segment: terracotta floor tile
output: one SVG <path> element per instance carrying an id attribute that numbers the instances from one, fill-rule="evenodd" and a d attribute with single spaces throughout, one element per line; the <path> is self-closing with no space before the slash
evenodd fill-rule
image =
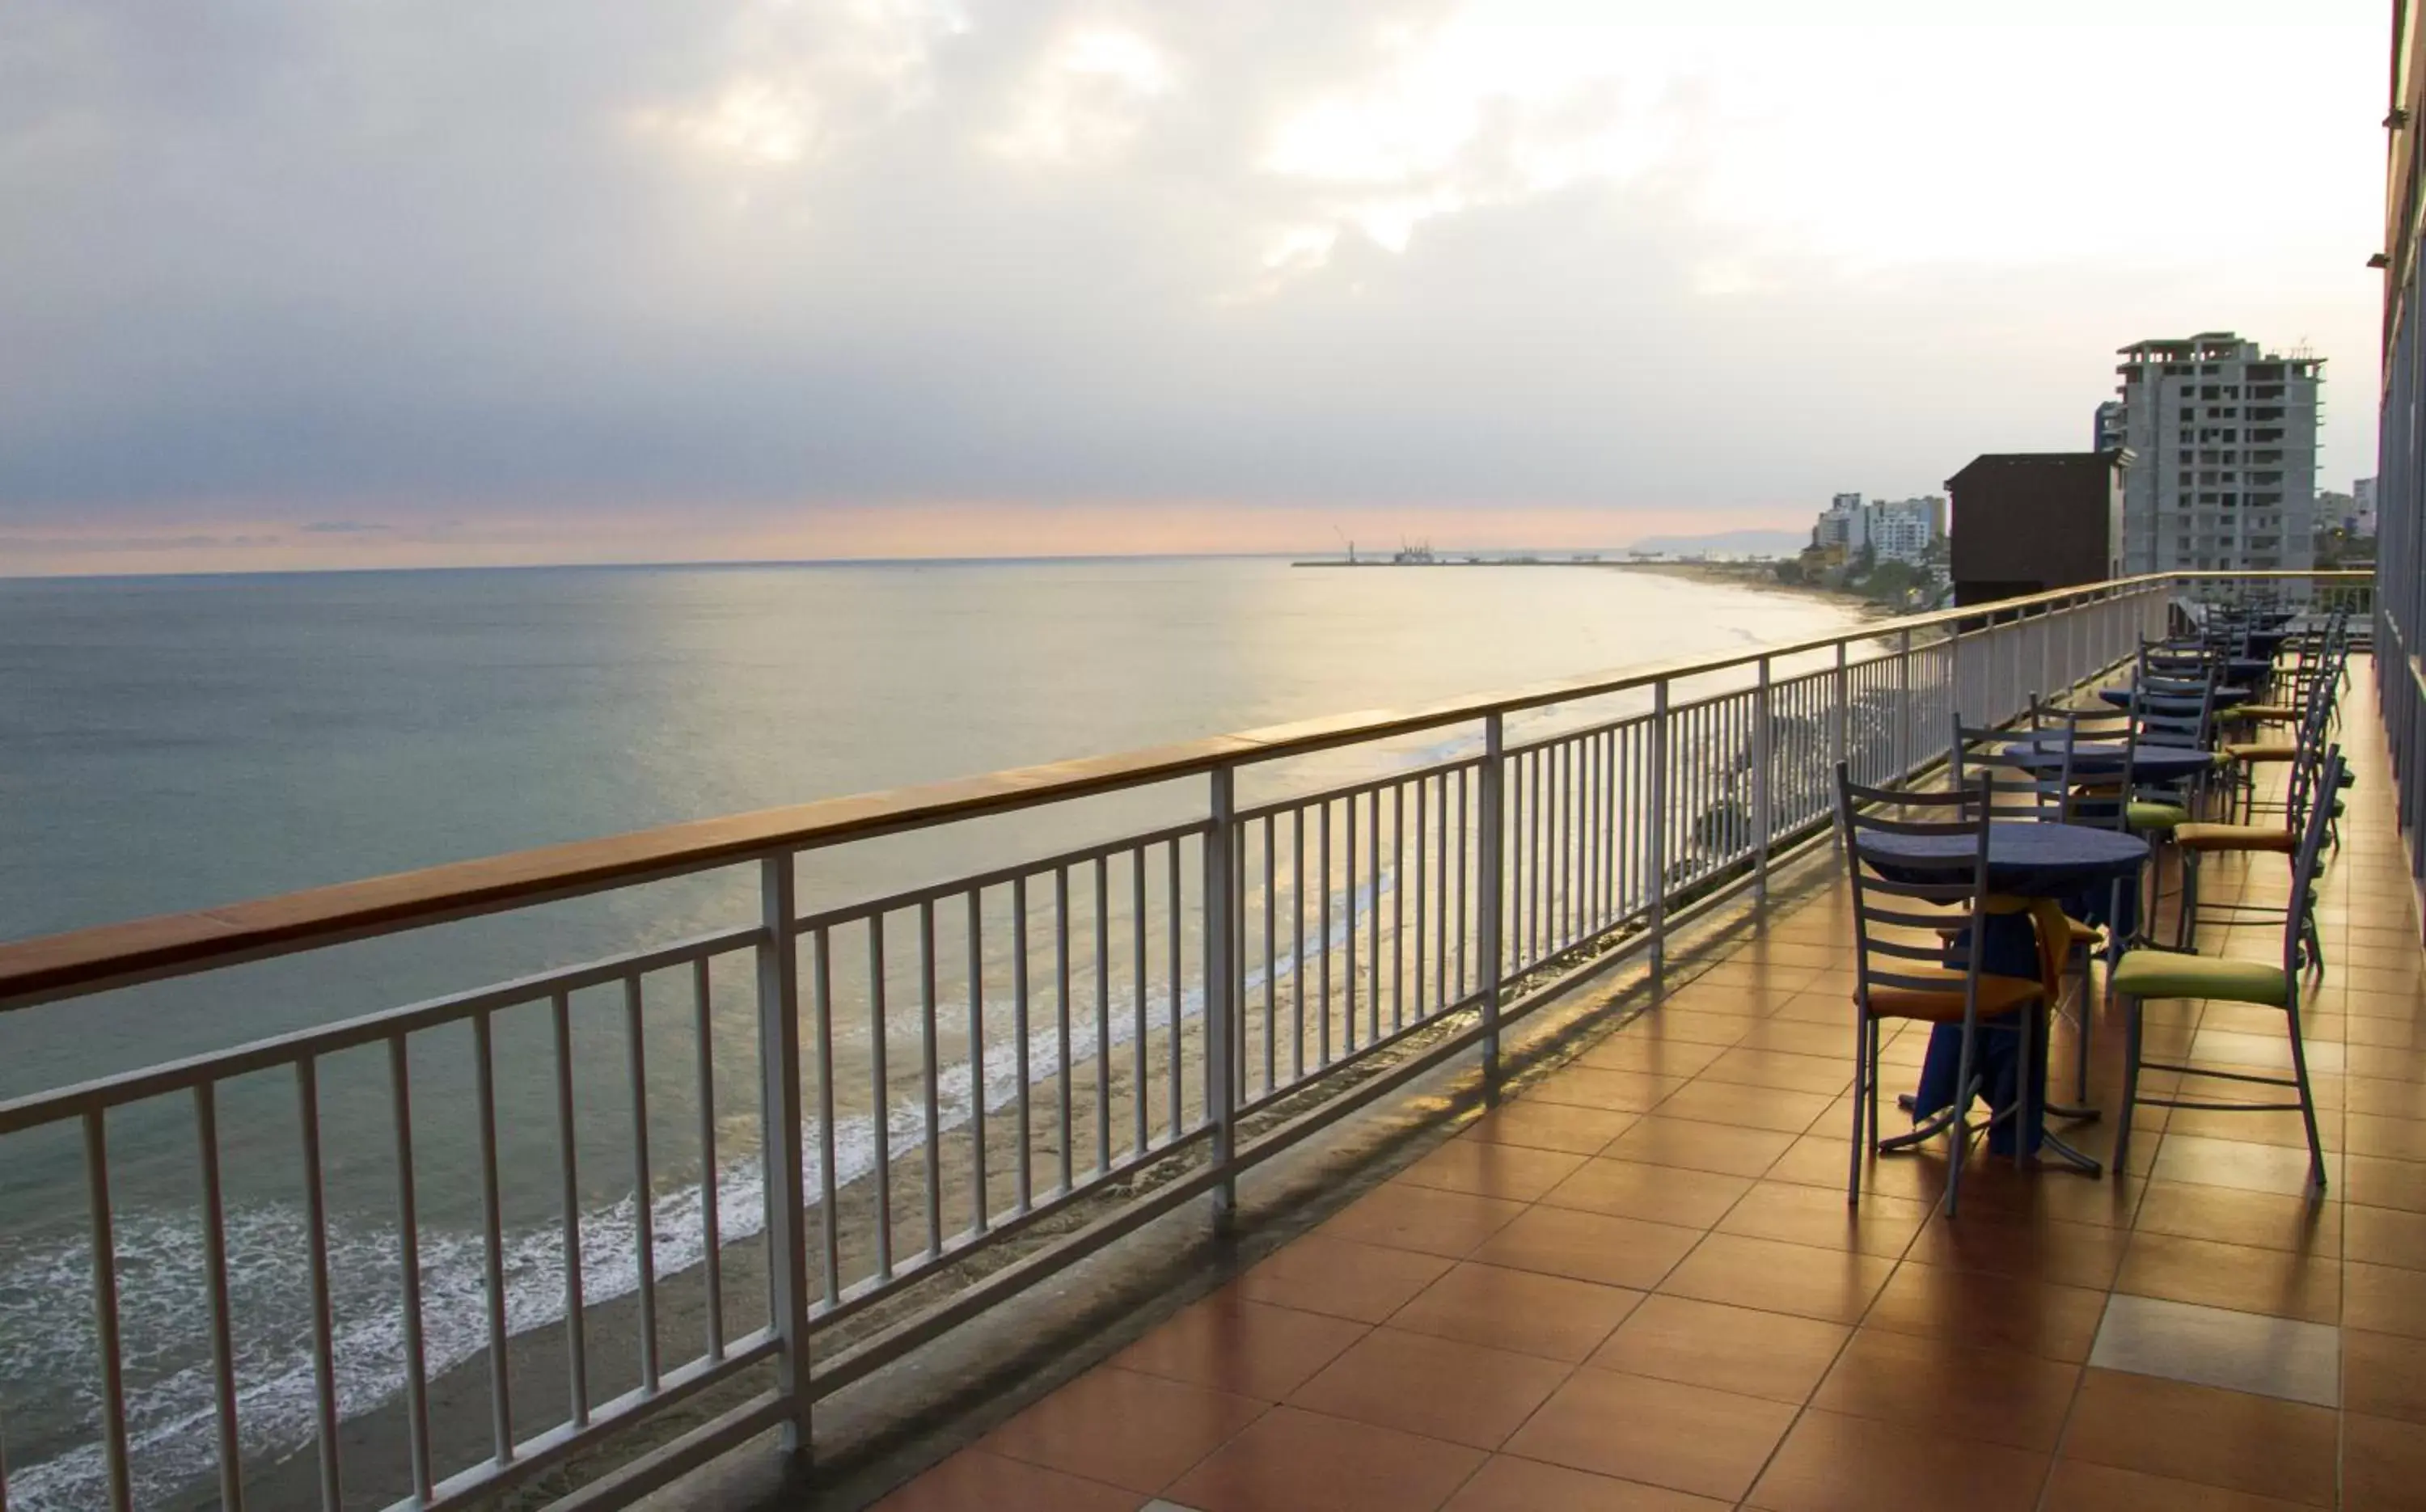
<path id="1" fill-rule="evenodd" d="M 1967 1210 L 1955 1219 L 1933 1218 L 1916 1239 L 1906 1257 L 1929 1264 L 1984 1271 L 2068 1285 L 2104 1289 L 2111 1285 L 2130 1239 L 2127 1231 L 2046 1220 L 2008 1220 Z"/>
<path id="2" fill-rule="evenodd" d="M 1793 1142 L 1793 1134 L 1769 1130 L 1736 1127 L 1653 1115 L 1642 1119 L 1605 1151 L 1608 1157 L 1749 1177 L 1760 1175 L 1782 1155 Z"/>
<path id="3" fill-rule="evenodd" d="M 1235 1285 L 1241 1295 L 1249 1299 L 1371 1324 L 1381 1323 L 1450 1268 L 1450 1261 L 1424 1254 L 1327 1238 L 1318 1232 L 1301 1236 L 1247 1272 Z"/>
<path id="4" fill-rule="evenodd" d="M 1840 1124 L 1825 1119 L 1815 1127 L 1819 1132 L 1800 1137 L 1764 1175 L 1765 1180 L 1810 1185 L 1844 1194 L 1852 1147 L 1850 1116 Z M 1861 1190 L 1865 1196 L 1874 1193 L 1930 1203 L 1939 1200 L 1947 1172 L 1941 1151 L 1934 1150 L 1869 1158 L 1865 1165 Z"/>
<path id="5" fill-rule="evenodd" d="M 2426 1486 L 2426 1426 L 2353 1412 L 2345 1415 L 2342 1491 L 2344 1512 L 2416 1512 L 2421 1486 Z"/>
<path id="6" fill-rule="evenodd" d="M 2344 1146 L 2351 1153 L 2426 1162 L 2426 1120 L 2350 1112 L 2344 1116 Z"/>
<path id="7" fill-rule="evenodd" d="M 2296 1512 L 2301 1504 L 2239 1492 L 2071 1459 L 2059 1459 L 2049 1479 L 2040 1512 Z"/>
<path id="8" fill-rule="evenodd" d="M 1794 1418 L 1794 1408 L 1783 1404 L 1588 1368 L 1577 1372 L 1508 1442 L 1507 1452 L 1572 1468 L 1733 1502 L 1742 1496 Z"/>
<path id="9" fill-rule="evenodd" d="M 2369 1263 L 2426 1271 L 2426 1214 L 2364 1206 L 2353 1202 L 2340 1209 L 2343 1218 L 2343 1253 L 2345 1258 Z"/>
<path id="10" fill-rule="evenodd" d="M 2236 1140 L 2305 1150 L 2307 1142 L 2305 1121 L 2297 1111 L 2231 1111 L 2175 1109 L 2164 1126 L 2169 1134 L 2228 1140 Z M 2330 1152 L 2344 1147 L 2340 1114 L 2321 1109 L 2319 1115 L 2320 1147 Z"/>
<path id="11" fill-rule="evenodd" d="M 2346 1175 L 2340 1193 L 2349 1203 L 2426 1214 L 2426 1164 L 2350 1154 L 2344 1158 Z"/>
<path id="12" fill-rule="evenodd" d="M 1697 1230 L 1544 1205 L 1529 1210 L 1477 1250 L 1472 1258 L 1480 1262 L 1637 1290 L 1653 1289 L 1703 1236 Z"/>
<path id="13" fill-rule="evenodd" d="M 1771 1018 L 1746 1035 L 1741 1045 L 1748 1052 L 1786 1053 L 1819 1060 L 1839 1070 L 1839 1086 L 1826 1090 L 1840 1090 L 1850 1083 L 1855 1033 L 1852 1006 L 1848 999 L 1836 999 L 1834 1020 L 1823 1021 L 1796 1018 Z"/>
<path id="14" fill-rule="evenodd" d="M 1624 1481 L 1505 1455 L 1493 1456 L 1449 1502 L 1444 1512 L 1725 1512 L 1730 1504 L 1633 1482 Z"/>
<path id="15" fill-rule="evenodd" d="M 1922 1264 L 1908 1261 L 1900 1265 L 1863 1321 L 1866 1327 L 1946 1339 L 1964 1345 L 2018 1351 L 2046 1359 L 2078 1363 L 2088 1359 L 2106 1303 L 2107 1293 L 2007 1276 Z"/>
<path id="16" fill-rule="evenodd" d="M 1696 977 L 1696 982 L 1708 986 L 1739 986 L 1782 992 L 1791 992 L 1809 986 L 1822 975 L 1822 968 L 1801 964 L 1770 965 L 1732 956 Z"/>
<path id="17" fill-rule="evenodd" d="M 1678 1042 L 1723 1046 L 1733 1045 L 1759 1020 L 1753 1016 L 1685 1009 L 1666 1005 L 1657 1005 L 1626 1027 L 1625 1033 L 1644 1035 Z"/>
<path id="18" fill-rule="evenodd" d="M 2426 1081 L 2426 1053 L 2396 1047 L 2362 1046 L 2345 1046 L 2345 1070 L 2352 1075 L 2411 1081 Z"/>
<path id="19" fill-rule="evenodd" d="M 1768 1512 L 2028 1512 L 2036 1505 L 2048 1465 L 2047 1456 L 2004 1446 L 1916 1433 L 1906 1425 L 1806 1409 L 1743 1505 Z"/>
<path id="20" fill-rule="evenodd" d="M 1272 1410 L 1168 1488 L 1169 1501 L 1203 1512 L 1428 1512 L 1440 1506 L 1482 1463 L 1482 1452 L 1464 1446 L 1285 1407 Z"/>
<path id="21" fill-rule="evenodd" d="M 2426 1359 L 2421 1359 L 2418 1342 L 2410 1338 L 2371 1332 L 2353 1327 L 2341 1331 L 2343 1406 L 2350 1412 L 2426 1424 Z"/>
<path id="22" fill-rule="evenodd" d="M 2092 1369 L 2086 1372 L 2062 1452 L 2067 1457 L 2312 1504 L 2332 1505 L 2335 1499 L 2337 1414 L 2327 1408 L 2140 1375 Z"/>
<path id="23" fill-rule="evenodd" d="M 2114 1285 L 2116 1290 L 2135 1295 L 2330 1324 L 2340 1315 L 2340 1265 L 2333 1256 L 2317 1257 L 2152 1232 L 2135 1234 Z"/>
<path id="24" fill-rule="evenodd" d="M 1644 1293 L 1557 1276 L 1470 1263 L 1460 1263 L 1388 1320 L 1390 1327 L 1572 1362 L 1585 1359 L 1642 1300 Z"/>
<path id="25" fill-rule="evenodd" d="M 1023 1411 L 981 1440 L 981 1447 L 993 1453 L 1144 1493 L 1155 1493 L 1264 1412 L 1265 1404 L 1205 1388 L 1108 1366 L 1093 1369 Z M 1104 1431 L 1110 1422 L 1121 1425 L 1117 1434 Z"/>
<path id="26" fill-rule="evenodd" d="M 1590 1360 L 1597 1368 L 1794 1404 L 1804 1401 L 1822 1377 L 1852 1330 L 1841 1325 L 1672 1296 L 1655 1295 L 1643 1301 Z"/>
<path id="27" fill-rule="evenodd" d="M 2426 1286 L 2421 1286 L 2418 1272 L 2353 1262 L 2344 1264 L 2342 1327 L 2426 1340 Z"/>
<path id="28" fill-rule="evenodd" d="M 2286 1195 L 2158 1182 L 2149 1183 L 2137 1214 L 2134 1227 L 2143 1231 L 2330 1257 L 2341 1252 L 2344 1219 L 2341 1203 Z"/>
<path id="29" fill-rule="evenodd" d="M 1525 1100 L 1581 1107 L 1606 1112 L 1640 1114 L 1655 1105 L 1686 1081 L 1682 1074 L 1658 1074 L 1638 1070 L 1609 1069 L 1591 1060 L 1595 1052 L 1523 1090 L 1521 1097 Z"/>
<path id="30" fill-rule="evenodd" d="M 1496 1447 L 1566 1378 L 1571 1369 L 1563 1362 L 1383 1327 L 1354 1344 L 1291 1396 L 1290 1406 L 1484 1449 Z"/>
<path id="31" fill-rule="evenodd" d="M 1855 1248 L 1867 1253 L 1893 1258 L 1900 1256 L 1933 1211 L 1931 1204 L 1873 1193 L 1866 1193 L 1858 1205 L 1848 1204 L 1841 1191 L 1765 1181 L 1747 1193 L 1718 1226 L 1720 1231 L 1833 1248 Z"/>
<path id="32" fill-rule="evenodd" d="M 1815 1407 L 1852 1416 L 1903 1423 L 1929 1432 L 2051 1453 L 2060 1439 L 2080 1367 L 2015 1352 L 1965 1347 L 1944 1339 L 1865 1328 L 1858 1330 L 1811 1400 Z"/>
<path id="33" fill-rule="evenodd" d="M 1136 1512 L 1143 1499 L 1137 1493 L 973 1448 L 959 1452 L 876 1504 L 870 1512 Z"/>
<path id="34" fill-rule="evenodd" d="M 1586 1051 L 1577 1060 L 1580 1067 L 1680 1081 L 1694 1076 L 1723 1054 L 1725 1047 L 1701 1044 L 1636 1034 L 1624 1028 Z"/>
<path id="35" fill-rule="evenodd" d="M 2151 1173 L 2156 1180 L 2223 1186 L 2296 1196 L 2305 1195 L 2308 1184 L 2308 1155 L 2305 1149 L 2201 1136 L 2168 1135 L 2160 1146 Z M 2328 1151 L 2326 1162 L 2329 1189 L 2340 1173 L 2341 1158 Z"/>
<path id="36" fill-rule="evenodd" d="M 1587 1157 L 1570 1152 L 1537 1150 L 1512 1144 L 1451 1139 L 1397 1177 L 1401 1183 L 1470 1194 L 1530 1203 L 1573 1172 Z"/>
<path id="37" fill-rule="evenodd" d="M 1394 1182 L 1379 1186 L 1317 1230 L 1323 1236 L 1422 1252 L 1450 1258 L 1462 1257 L 1525 1211 L 1523 1203 L 1471 1194 L 1438 1190 Z"/>
<path id="38" fill-rule="evenodd" d="M 1635 1121 L 1635 1114 L 1547 1102 L 1530 1097 L 1505 1103 L 1471 1125 L 1459 1136 L 1464 1139 L 1591 1155 L 1595 1154 Z"/>
<path id="39" fill-rule="evenodd" d="M 2426 1083 L 2353 1076 L 2345 1080 L 2345 1107 L 2349 1112 L 2411 1118 L 2426 1118 Z"/>
<path id="40" fill-rule="evenodd" d="M 1892 1271 L 1896 1263 L 1878 1257 L 1715 1233 L 1700 1245 L 1657 1289 L 1665 1294 L 1847 1324 L 1857 1322 Z"/>
<path id="41" fill-rule="evenodd" d="M 1129 1370 L 1189 1382 L 1267 1402 L 1282 1400 L 1367 1331 L 1365 1325 L 1344 1319 L 1252 1301 L 1232 1286 L 1189 1306 L 1112 1358 L 1111 1363 Z"/>
<path id="42" fill-rule="evenodd" d="M 1717 1223 L 1754 1183 L 1747 1178 L 1603 1158 L 1589 1161 L 1542 1199 L 1546 1204 L 1642 1219 L 1704 1230 Z"/>
<path id="43" fill-rule="evenodd" d="M 2050 1221 L 2121 1229 L 2129 1226 L 2145 1183 L 2093 1178 L 2055 1166 L 2017 1168 L 2009 1158 L 1994 1156 L 1977 1145 L 1966 1168 L 1960 1201 L 1962 1218 L 1993 1218 L 2004 1221 Z M 2081 1132 L 2083 1144 L 2098 1147 L 2103 1129 L 2100 1125 Z M 2135 1168 L 2141 1164 L 2144 1140 L 2132 1152 Z"/>
<path id="44" fill-rule="evenodd" d="M 1771 1021 L 1804 1022 L 1836 1027 L 1839 1034 L 1839 1044 L 1850 1060 L 1852 1010 L 1850 990 L 1806 989 L 1793 995 L 1775 1006 L 1770 1016 Z"/>
<path id="45" fill-rule="evenodd" d="M 1798 1134 L 1808 1129 L 1832 1104 L 1828 1095 L 1790 1091 L 1727 1081 L 1715 1081 L 1704 1076 L 1674 1091 L 1653 1111 L 1659 1118 L 1680 1118 Z"/>
<path id="46" fill-rule="evenodd" d="M 1834 1058 L 1763 1049 L 1738 1048 L 1729 1050 L 1702 1073 L 1702 1079 L 1746 1084 L 1834 1097 L 1847 1090 L 1851 1081 L 1851 1065 L 1842 1057 Z M 1771 1024 L 1765 1028 L 1790 1027 Z"/>

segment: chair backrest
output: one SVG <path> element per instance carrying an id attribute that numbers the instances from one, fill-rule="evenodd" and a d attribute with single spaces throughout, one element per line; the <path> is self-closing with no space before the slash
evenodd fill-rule
<path id="1" fill-rule="evenodd" d="M 1943 992 L 1949 985 L 1944 965 L 1948 934 L 1970 941 L 1986 914 L 1991 814 L 1986 778 L 1947 792 L 1865 788 L 1852 782 L 1847 763 L 1836 764 L 1837 818 L 1848 864 L 1857 946 L 1856 997 L 1867 1008 L 1877 987 Z M 1976 1018 L 1981 950 L 1965 948 L 1965 1019 Z"/>
<path id="2" fill-rule="evenodd" d="M 2342 780 L 2339 746 L 2324 747 L 2312 765 L 2305 812 L 2294 823 L 2301 836 L 2294 856 L 2292 885 L 2286 912 L 2284 968 L 2291 985 L 2289 990 L 2296 992 L 2301 939 L 2307 913 L 2305 902 L 2311 895 Z"/>
<path id="3" fill-rule="evenodd" d="M 1993 818 L 2030 822 L 2061 822 L 2071 778 L 2069 743 L 2043 732 L 1965 726 L 1958 714 L 1951 721 L 1952 740 L 1949 748 L 1949 775 L 1954 787 L 1965 788 L 1984 781 Z"/>
<path id="4" fill-rule="evenodd" d="M 2168 677 L 2143 669 L 2135 679 L 2130 692 L 2131 739 L 2135 745 L 2204 749 L 2211 743 L 2214 714 L 2214 683 L 2208 679 L 2188 680 Z"/>
<path id="5" fill-rule="evenodd" d="M 2030 716 L 2042 746 L 2053 745 L 2062 752 L 2063 792 L 2054 819 L 2058 822 L 2115 829 L 2127 828 L 2130 791 L 2127 777 L 2133 727 L 2130 711 L 2101 704 L 2094 708 L 2075 708 L 2051 703 L 2033 707 Z M 2086 748 L 2106 747 L 2123 755 L 2089 754 Z"/>

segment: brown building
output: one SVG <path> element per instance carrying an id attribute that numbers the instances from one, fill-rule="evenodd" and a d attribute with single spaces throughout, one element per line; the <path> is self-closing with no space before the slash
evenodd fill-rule
<path id="1" fill-rule="evenodd" d="M 1981 455 L 1946 482 L 1951 504 L 1949 568 L 1957 604 L 1971 604 L 2121 576 L 2123 559 L 2122 474 L 2132 462 L 2128 450 L 2100 452 Z"/>

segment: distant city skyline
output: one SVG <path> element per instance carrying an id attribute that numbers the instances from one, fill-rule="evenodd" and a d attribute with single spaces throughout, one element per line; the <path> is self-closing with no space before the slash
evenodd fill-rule
<path id="1" fill-rule="evenodd" d="M 126 0 L 24 0 L 0 18 L 0 574 L 393 565 L 1334 549 L 1341 536 L 1460 547 L 1617 547 L 1645 537 L 1803 527 L 1834 491 L 1924 496 L 1977 453 L 2076 449 L 2122 345 L 2172 331 L 2238 329 L 2328 360 L 2321 478 L 2373 473 L 2384 13 L 2377 0 L 2304 6 L 2061 0 L 1978 22 L 1915 0 L 1852 0 L 1826 12 L 1764 0 L 1696 8 L 1537 0 L 1166 7 L 1076 0 L 582 5 L 563 0 L 162 13 Z M 2111 154 L 2113 109 L 2153 76 L 2262 79 L 2266 109 L 2202 115 L 2200 146 L 2133 189 L 2129 237 L 2080 171 Z M 2268 213 L 2200 232 L 2256 183 Z"/>

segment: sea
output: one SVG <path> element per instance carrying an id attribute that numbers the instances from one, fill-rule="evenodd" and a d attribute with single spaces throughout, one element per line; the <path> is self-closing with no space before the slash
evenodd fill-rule
<path id="1" fill-rule="evenodd" d="M 1100 559 L 584 568 L 0 580 L 0 940 L 21 939 L 576 839 L 1361 710 L 1383 709 L 1847 628 L 1856 611 L 1813 596 L 1587 564 L 1314 569 L 1264 558 Z M 756 919 L 752 878 L 726 872 L 0 1016 L 0 1101 Z M 0 1138 L 0 1455 L 10 1508 L 61 1512 L 103 1504 L 85 1150 L 75 1123 Z M 193 1105 L 174 1098 L 113 1114 L 106 1127 L 138 1505 L 177 1504 L 215 1459 Z M 314 1418 L 292 1073 L 263 1073 L 224 1083 L 218 1099 L 245 1456 L 267 1463 L 309 1448 Z M 374 1047 L 330 1056 L 321 1071 L 342 1409 L 358 1416 L 394 1398 L 403 1378 L 394 1296 L 396 1162 L 383 1055 Z M 563 1310 L 544 1015 L 496 1023 L 509 1327 L 546 1327 Z M 1203 812 L 1202 779 L 1027 820 L 904 841 L 804 866 L 803 903 L 842 901 Z M 745 982 L 712 993 L 712 1120 L 732 1129 L 716 1179 L 668 1159 L 652 1204 L 716 1201 L 729 1240 L 759 1224 L 747 1054 L 756 1031 Z M 473 1358 L 486 1343 L 477 1207 L 432 1198 L 419 1215 L 432 1371 Z M 581 1163 L 581 1245 L 592 1303 L 632 1288 L 630 1129 L 602 1118 Z M 413 1047 L 417 1170 L 434 1190 L 472 1191 L 471 1109 L 461 1047 Z M 1335 753 L 1257 778 L 1272 792 L 1426 759 L 1423 741 Z M 649 1076 L 651 1123 L 699 1124 L 696 1067 L 669 1054 Z M 583 1027 L 583 1067 L 610 1082 L 625 1066 L 620 1038 Z M 659 1222 L 661 1273 L 697 1262 L 677 1210 Z M 867 1172 L 866 1128 L 835 1139 L 838 1182 Z M 969 1099 L 995 1096 L 1011 1062 L 989 1050 Z"/>

